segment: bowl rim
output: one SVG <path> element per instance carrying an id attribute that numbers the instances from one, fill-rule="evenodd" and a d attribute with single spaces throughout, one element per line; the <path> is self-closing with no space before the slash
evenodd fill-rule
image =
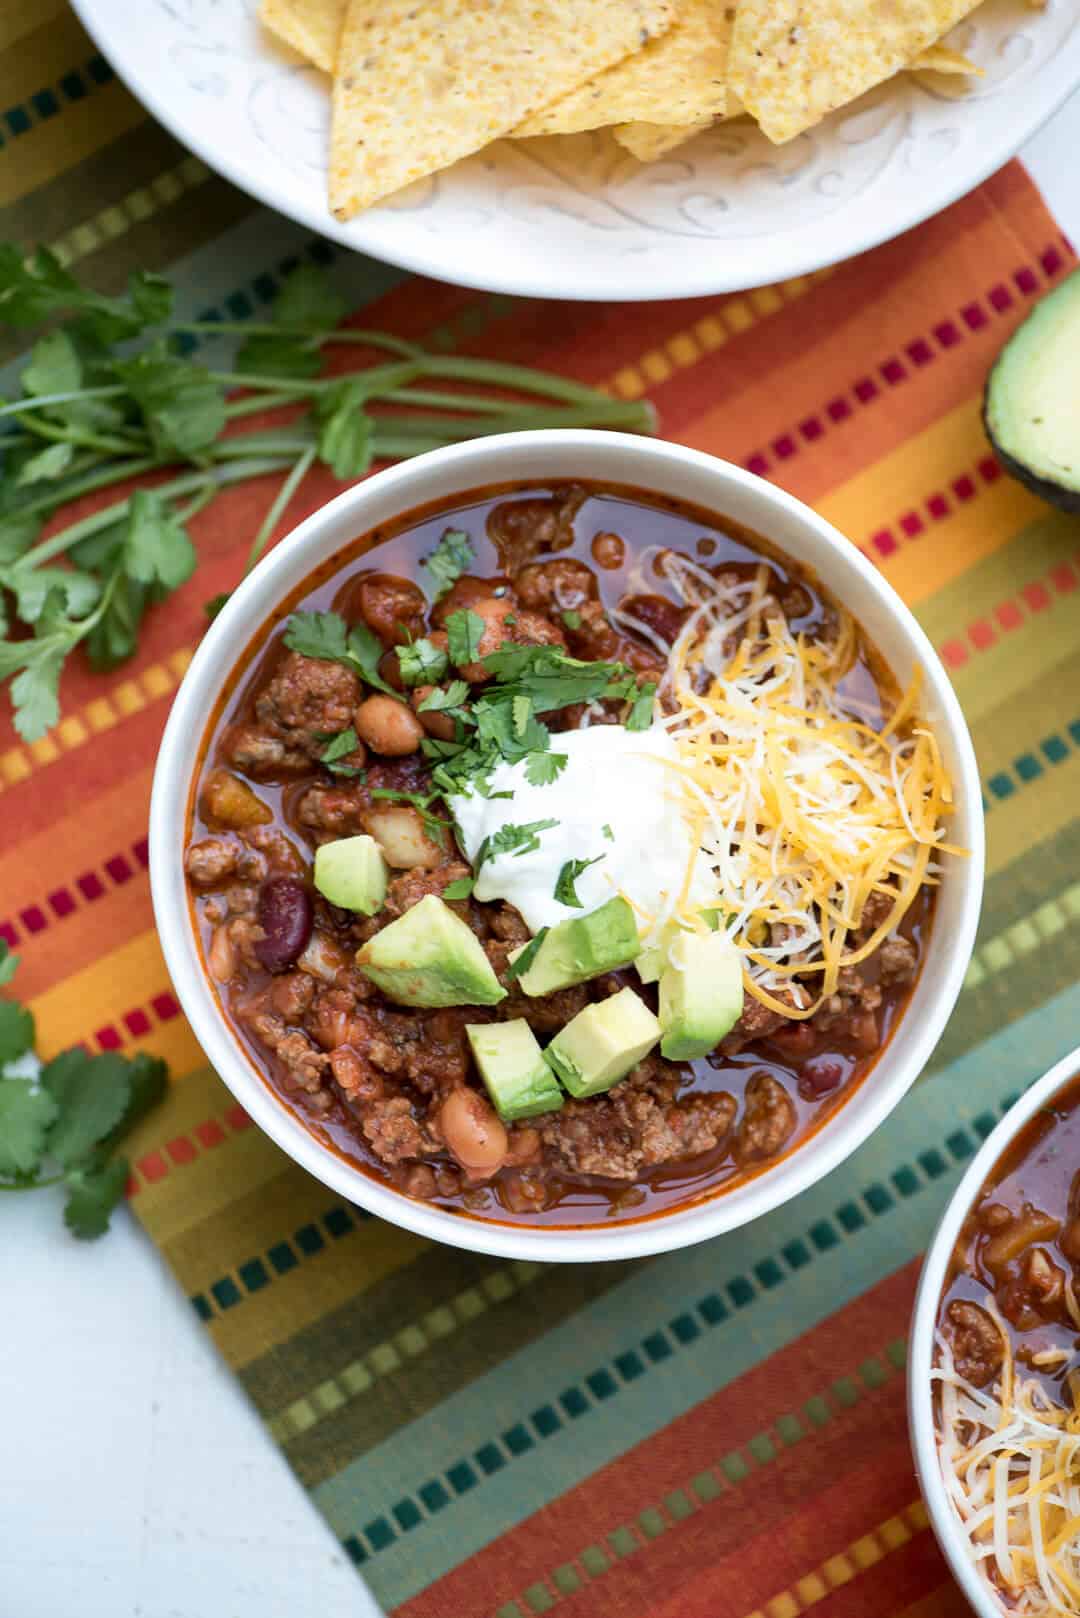
<path id="1" fill-rule="evenodd" d="M 907 1398 L 911 1447 L 921 1492 L 928 1509 L 934 1534 L 952 1572 L 979 1618 L 1008 1618 L 1008 1610 L 1000 1604 L 979 1577 L 969 1557 L 945 1489 L 939 1462 L 931 1392 L 934 1332 L 947 1264 L 963 1221 L 985 1179 L 1027 1123 L 1044 1104 L 1080 1073 L 1080 1044 L 1031 1084 L 993 1129 L 971 1161 L 943 1211 L 924 1258 L 911 1317 L 907 1374 Z"/>
<path id="2" fill-rule="evenodd" d="M 159 750 L 152 788 L 149 837 L 151 893 L 161 946 L 178 999 L 209 1062 L 256 1123 L 286 1154 L 343 1198 L 422 1236 L 493 1256 L 564 1262 L 586 1262 L 643 1257 L 691 1245 L 736 1228 L 774 1210 L 830 1173 L 878 1128 L 924 1068 L 959 995 L 974 942 L 983 886 L 984 832 L 979 775 L 970 735 L 950 680 L 920 624 L 875 566 L 832 525 L 794 496 L 728 461 L 664 440 L 589 429 L 548 429 L 524 433 L 495 435 L 440 449 L 385 469 L 327 502 L 282 538 L 235 591 L 204 636 L 176 694 Z M 359 535 L 373 524 L 364 513 L 375 491 L 403 514 L 424 501 L 408 493 L 428 473 L 450 475 L 446 497 L 509 480 L 492 468 L 500 461 L 529 463 L 529 451 L 552 457 L 590 452 L 629 458 L 625 476 L 606 480 L 649 490 L 652 467 L 671 479 L 684 472 L 713 482 L 717 514 L 743 497 L 761 500 L 789 527 L 811 531 L 826 549 L 838 552 L 880 609 L 893 619 L 923 672 L 926 692 L 955 751 L 969 856 L 955 866 L 961 908 L 944 968 L 930 986 L 930 1000 L 911 1036 L 909 1054 L 886 1083 L 862 1088 L 858 1127 L 843 1127 L 851 1106 L 840 1108 L 812 1143 L 794 1150 L 781 1164 L 740 1187 L 736 1204 L 723 1195 L 609 1228 L 517 1225 L 459 1217 L 383 1185 L 323 1145 L 257 1072 L 252 1057 L 220 1012 L 190 925 L 186 885 L 180 861 L 194 738 L 201 739 L 214 702 L 253 633 L 245 608 L 252 598 L 278 601 L 290 591 L 294 555 L 347 515 Z M 560 476 L 527 466 L 539 483 Z M 709 504 L 687 493 L 688 504 Z"/>

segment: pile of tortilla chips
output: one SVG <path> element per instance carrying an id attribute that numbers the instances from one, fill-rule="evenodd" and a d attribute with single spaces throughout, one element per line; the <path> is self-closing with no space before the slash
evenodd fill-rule
<path id="1" fill-rule="evenodd" d="M 718 120 L 750 115 L 772 142 L 785 143 L 902 69 L 942 73 L 976 73 L 980 69 L 940 41 L 981 0 L 261 0 L 261 19 L 272 32 L 332 78 L 332 112 L 329 195 L 331 209 L 342 222 L 413 181 L 434 173 L 504 136 L 519 139 L 611 127 L 616 141 L 643 163 L 663 156 Z"/>

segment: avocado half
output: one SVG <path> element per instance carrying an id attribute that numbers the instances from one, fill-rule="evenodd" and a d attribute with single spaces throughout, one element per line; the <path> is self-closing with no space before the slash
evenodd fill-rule
<path id="1" fill-rule="evenodd" d="M 1073 272 L 1037 306 L 1004 346 L 988 378 L 983 400 L 983 418 L 988 437 L 1004 469 L 1046 502 L 1070 512 L 1080 512 L 1080 270 Z"/>

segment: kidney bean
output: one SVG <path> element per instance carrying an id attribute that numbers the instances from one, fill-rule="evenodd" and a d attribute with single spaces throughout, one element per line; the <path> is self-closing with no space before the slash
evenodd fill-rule
<path id="1" fill-rule="evenodd" d="M 260 889 L 256 914 L 257 920 L 265 936 L 254 945 L 255 954 L 263 967 L 269 972 L 280 972 L 292 966 L 306 947 L 313 928 L 313 906 L 310 894 L 302 881 L 293 877 L 277 877 L 265 882 Z"/>
<path id="2" fill-rule="evenodd" d="M 687 615 L 687 611 L 665 597 L 654 594 L 638 594 L 625 596 L 618 604 L 621 610 L 647 626 L 661 641 L 672 644 L 675 640 Z"/>
<path id="3" fill-rule="evenodd" d="M 818 1056 L 805 1063 L 798 1074 L 798 1092 L 804 1100 L 812 1103 L 820 1100 L 838 1088 L 848 1075 L 851 1067 L 851 1061 L 839 1056 Z"/>

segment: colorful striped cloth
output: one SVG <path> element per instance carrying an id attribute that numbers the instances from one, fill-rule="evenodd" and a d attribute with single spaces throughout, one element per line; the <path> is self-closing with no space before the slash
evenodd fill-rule
<path id="1" fill-rule="evenodd" d="M 982 931 L 961 1003 L 925 1081 L 872 1143 L 818 1188 L 737 1236 L 653 1261 L 587 1268 L 499 1263 L 432 1246 L 341 1203 L 264 1140 L 206 1067 L 172 996 L 153 927 L 146 873 L 146 813 L 154 756 L 169 702 L 202 627 L 201 602 L 233 581 L 269 487 L 232 492 L 195 523 L 202 564 L 196 580 L 152 619 L 137 659 L 107 679 L 71 672 L 57 731 L 32 747 L 0 734 L 0 887 L 3 933 L 24 955 L 19 988 L 31 998 L 47 1054 L 76 1041 L 163 1054 L 178 1082 L 137 1143 L 131 1202 L 306 1488 L 383 1604 L 410 1618 L 625 1618 L 771 1618 L 962 1614 L 927 1528 L 908 1453 L 901 1367 L 918 1255 L 963 1164 L 1014 1094 L 1076 1042 L 1080 994 L 1080 521 L 1051 512 L 1000 473 L 979 426 L 980 385 L 1002 340 L 1074 257 L 1018 165 L 919 230 L 839 269 L 729 298 L 637 307 L 554 306 L 461 292 L 339 254 L 230 189 L 144 118 L 58 0 L 16 0 L 0 20 L 0 199 L 5 239 L 48 242 L 109 289 L 139 264 L 174 276 L 184 310 L 246 319 L 272 296 L 283 269 L 305 255 L 327 263 L 366 319 L 441 347 L 540 363 L 655 403 L 666 435 L 745 464 L 808 500 L 849 534 L 912 605 L 950 668 L 975 733 L 989 817 L 989 876 Z M 294 502 L 283 531 L 332 492 L 329 477 L 312 477 Z M 15 348 L 0 354 L 11 386 Z"/>

